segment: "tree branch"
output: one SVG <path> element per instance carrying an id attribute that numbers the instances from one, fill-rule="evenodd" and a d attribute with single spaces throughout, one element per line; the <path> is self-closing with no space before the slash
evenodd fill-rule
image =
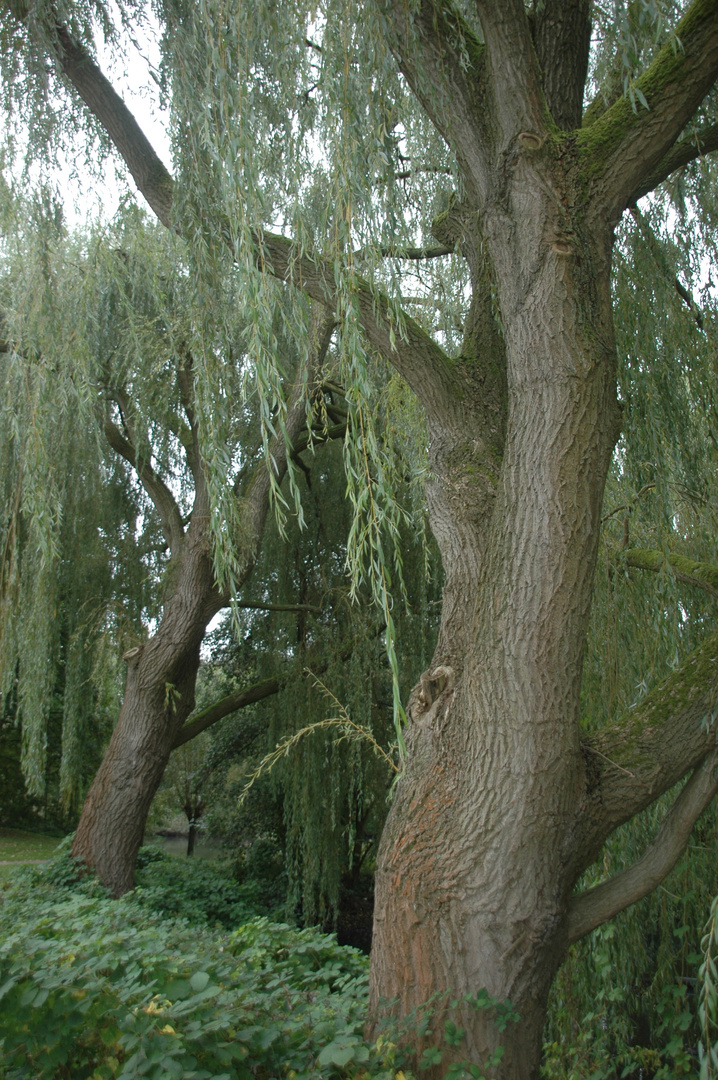
<path id="1" fill-rule="evenodd" d="M 671 280 L 676 291 L 688 308 L 698 328 L 703 330 L 703 319 L 700 310 L 691 295 L 674 274 L 669 264 L 664 250 L 649 223 L 639 209 L 635 205 L 630 207 L 630 213 L 637 225 L 657 267 L 667 280 Z"/>
<path id="2" fill-rule="evenodd" d="M 634 83 L 635 91 L 645 98 L 649 108 L 637 103 L 635 113 L 628 98 L 622 96 L 601 116 L 579 133 L 578 143 L 586 159 L 587 171 L 600 174 L 597 184 L 601 204 L 611 217 L 617 219 L 649 176 L 653 175 L 714 84 L 718 73 L 718 6 L 714 0 L 694 0 L 675 29 L 681 48 L 667 42 L 647 70 Z"/>
<path id="3" fill-rule="evenodd" d="M 457 249 L 453 246 L 441 245 L 440 246 L 424 247 L 412 247 L 400 248 L 384 247 L 379 250 L 380 257 L 389 258 L 413 260 L 429 260 L 455 254 Z M 359 252 L 356 254 L 360 255 L 363 253 Z"/>
<path id="4" fill-rule="evenodd" d="M 178 364 L 176 374 L 177 384 L 182 404 L 189 427 L 189 439 L 183 442 L 188 466 L 193 478 L 195 489 L 195 497 L 193 505 L 193 512 L 206 512 L 209 507 L 209 496 L 204 468 L 200 451 L 195 405 L 193 363 L 192 355 L 187 351 L 183 361 Z"/>
<path id="5" fill-rule="evenodd" d="M 534 24 L 534 41 L 539 64 L 542 73 L 543 89 L 549 109 L 557 126 L 565 130 L 572 130 L 580 126 L 583 106 L 583 97 L 588 65 L 591 35 L 590 0 L 546 0 L 536 13 Z"/>
<path id="6" fill-rule="evenodd" d="M 198 713 L 187 721 L 177 734 L 173 746 L 173 750 L 185 744 L 207 729 L 237 710 L 278 693 L 282 686 L 282 682 L 276 678 L 270 678 L 245 689 L 233 693 Z"/>
<path id="7" fill-rule="evenodd" d="M 578 856 L 577 875 L 595 860 L 608 835 L 620 825 L 650 805 L 698 765 L 716 745 L 715 714 L 718 703 L 718 633 L 711 636 L 641 702 L 618 720 L 584 741 L 586 788 L 584 799 L 579 811 L 577 850 Z"/>
<path id="8" fill-rule="evenodd" d="M 391 35 L 389 44 L 409 85 L 447 143 L 456 153 L 474 202 L 483 202 L 488 189 L 488 154 L 492 146 L 493 136 L 487 122 L 488 115 L 486 50 L 471 30 L 454 10 L 439 0 L 423 0 L 415 10 L 403 0 L 394 0 L 391 9 Z M 469 67 L 454 45 L 459 37 L 463 39 L 468 55 Z"/>
<path id="9" fill-rule="evenodd" d="M 178 554 L 184 535 L 184 531 L 181 514 L 172 493 L 164 482 L 155 472 L 149 460 L 140 458 L 134 444 L 126 439 L 110 417 L 106 416 L 104 422 L 104 431 L 111 447 L 131 465 L 159 514 L 164 537 L 169 547 L 171 556 Z"/>
<path id="10" fill-rule="evenodd" d="M 569 942 L 574 942 L 654 890 L 672 869 L 684 851 L 694 825 L 718 791 L 718 751 L 714 750 L 697 767 L 666 815 L 654 840 L 636 863 L 597 886 L 573 898 L 569 905 L 568 928 Z"/>
<path id="11" fill-rule="evenodd" d="M 247 577 L 254 563 L 269 510 L 272 485 L 271 468 L 277 485 L 281 484 L 286 474 L 289 454 L 295 441 L 299 441 L 306 424 L 305 394 L 307 383 L 311 384 L 313 375 L 320 369 L 323 362 L 337 323 L 333 316 L 325 316 L 323 308 L 319 307 L 314 312 L 321 312 L 321 317 L 315 319 L 313 352 L 308 359 L 310 372 L 299 370 L 290 393 L 283 432 L 272 438 L 266 458 L 257 462 L 241 496 L 242 530 L 247 554 L 244 566 L 243 581 Z M 217 592 L 214 605 L 216 611 L 227 605 L 231 598 L 229 592 Z"/>
<path id="12" fill-rule="evenodd" d="M 74 40 L 64 25 L 55 23 L 53 41 L 55 57 L 62 71 L 92 114 L 98 119 L 125 161 L 138 189 L 144 196 L 153 211 L 164 225 L 171 227 L 173 180 L 134 118 L 84 46 Z M 13 4 L 2 5 L 20 22 L 27 24 L 30 7 L 28 0 L 14 0 Z"/>
<path id="13" fill-rule="evenodd" d="M 666 563 L 672 568 L 674 577 L 680 582 L 690 584 L 710 593 L 713 597 L 718 597 L 718 567 L 711 564 L 695 561 L 671 552 L 666 558 L 663 552 L 656 550 L 633 549 L 625 552 L 626 564 L 631 567 L 657 572 L 664 568 Z"/>
<path id="14" fill-rule="evenodd" d="M 258 610 L 273 612 L 308 612 L 320 614 L 323 610 L 322 606 L 307 604 L 283 604 L 267 603 L 247 601 L 234 601 L 234 606 L 241 609 Z"/>
<path id="15" fill-rule="evenodd" d="M 693 131 L 690 136 L 678 141 L 661 160 L 650 175 L 644 177 L 637 188 L 629 196 L 627 205 L 632 207 L 643 197 L 651 192 L 674 172 L 701 157 L 718 150 L 718 124 L 712 124 Z"/>
<path id="16" fill-rule="evenodd" d="M 504 146 L 512 141 L 522 132 L 529 132 L 544 136 L 546 127 L 544 109 L 545 101 L 540 71 L 523 0 L 475 0 L 486 44 L 495 113 L 502 131 Z"/>
<path id="17" fill-rule="evenodd" d="M 387 297 L 357 277 L 355 296 L 363 329 L 370 344 L 386 358 L 404 378 L 431 413 L 439 390 L 448 401 L 454 397 L 455 370 L 447 355 L 420 326 L 417 322 L 404 312 L 400 313 L 400 324 Z M 293 242 L 283 237 L 265 232 L 261 238 L 269 269 L 280 279 L 292 283 L 332 312 L 335 307 L 334 271 L 331 264 L 318 255 L 297 257 Z"/>

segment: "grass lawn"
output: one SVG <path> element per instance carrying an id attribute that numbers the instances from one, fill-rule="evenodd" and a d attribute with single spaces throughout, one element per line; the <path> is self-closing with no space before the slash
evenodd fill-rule
<path id="1" fill-rule="evenodd" d="M 7 862 L 18 862 L 47 859 L 51 857 L 62 838 L 56 836 L 52 837 L 38 833 L 27 832 L 22 830 L 0 827 L 0 863 Z M 6 870 L 8 867 L 0 867 L 0 870 Z"/>

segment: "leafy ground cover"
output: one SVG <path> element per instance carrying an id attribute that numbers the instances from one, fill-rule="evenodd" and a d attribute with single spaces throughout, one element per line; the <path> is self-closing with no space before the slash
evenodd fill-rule
<path id="1" fill-rule="evenodd" d="M 398 1035 L 383 1034 L 372 1046 L 362 1041 L 368 994 L 368 957 L 316 929 L 297 929 L 260 915 L 230 930 L 222 929 L 248 900 L 230 893 L 220 874 L 209 887 L 199 864 L 175 885 L 193 919 L 172 917 L 152 904 L 166 905 L 167 857 L 150 854 L 140 872 L 146 884 L 119 900 L 111 900 L 92 877 L 79 878 L 71 857 L 61 854 L 45 866 L 18 869 L 12 884 L 0 885 L 0 1080 L 276 1080 L 408 1080 Z M 500 1031 L 517 1018 L 509 1004 L 496 1002 L 483 991 L 467 1001 L 467 1007 L 493 1009 Z M 485 1080 L 477 1065 L 464 1062 L 448 1066 L 447 1080 Z M 418 1072 L 442 1062 L 442 1051 L 432 1038 Z M 447 1022 L 440 1043 L 455 1047 L 463 1041 L 464 1031 Z M 409 1024 L 428 1037 L 432 1003 Z M 203 888 L 221 899 L 201 897 Z M 170 869 L 181 861 L 169 857 Z"/>
<path id="2" fill-rule="evenodd" d="M 157 1080 L 227 1080 L 282 1076 L 294 1080 L 331 1073 L 339 1056 L 341 1065 L 370 1059 L 361 1037 L 367 998 L 367 960 L 359 951 L 338 946 L 334 938 L 309 929 L 301 931 L 260 918 L 230 932 L 166 917 L 151 910 L 131 895 L 118 901 L 109 900 L 94 882 L 63 883 L 61 860 L 51 870 L 24 870 L 18 881 L 0 891 L 0 1010 L 3 1016 L 0 1075 L 6 1080 L 104 1080 L 148 1077 Z"/>

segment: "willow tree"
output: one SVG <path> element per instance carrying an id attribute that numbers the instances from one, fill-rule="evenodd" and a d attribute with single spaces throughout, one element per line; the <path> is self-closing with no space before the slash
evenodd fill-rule
<path id="1" fill-rule="evenodd" d="M 204 334 L 199 354 L 191 344 L 198 330 L 196 298 L 186 278 L 181 241 L 158 226 L 147 229 L 134 208 L 91 235 L 69 236 L 51 203 L 13 202 L 8 193 L 1 291 L 6 335 L 2 381 L 2 480 L 9 498 L 1 528 L 3 620 L 0 655 L 4 697 L 15 692 L 23 736 L 23 766 L 31 792 L 43 792 L 49 707 L 60 669 L 64 686 L 61 793 L 68 804 L 81 790 L 95 717 L 119 702 L 96 700 L 106 683 L 99 668 L 104 664 L 112 682 L 119 660 L 127 671 L 120 712 L 99 770 L 87 795 L 73 848 L 118 895 L 131 887 L 147 815 L 171 752 L 244 704 L 278 692 L 278 678 L 222 697 L 197 715 L 193 715 L 200 643 L 212 617 L 238 595 L 254 564 L 272 496 L 279 498 L 290 450 L 296 457 L 312 438 L 313 404 L 321 399 L 325 411 L 340 388 L 324 393 L 315 380 L 333 328 L 332 320 L 309 321 L 304 354 L 296 335 L 282 358 L 293 387 L 280 438 L 266 436 L 273 472 L 263 466 L 262 430 L 241 348 L 247 313 L 227 282 L 227 306 L 200 322 Z M 202 444 L 202 400 L 194 391 L 193 364 L 214 350 L 221 353 L 210 418 L 215 443 Z M 221 443 L 221 456 L 211 475 L 216 503 L 224 508 L 214 537 L 210 525 L 209 470 L 202 453 Z M 231 545 L 233 559 L 222 562 L 221 544 Z M 345 423 L 330 428 L 320 419 L 321 439 Z"/>
<path id="2" fill-rule="evenodd" d="M 396 1000 L 403 1015 L 437 992 L 467 1032 L 454 1057 L 479 1063 L 505 1042 L 497 1077 L 536 1077 L 548 992 L 568 945 L 656 886 L 685 846 L 691 827 L 716 792 L 714 710 L 717 639 L 711 635 L 636 706 L 582 740 L 580 691 L 606 480 L 622 424 L 611 286 L 617 226 L 626 211 L 682 169 L 689 206 L 684 225 L 698 251 L 711 252 L 710 152 L 718 145 L 713 89 L 718 72 L 718 5 L 714 0 L 604 7 L 584 0 L 500 0 L 298 4 L 159 4 L 165 55 L 159 78 L 172 106 L 175 171 L 170 175 L 92 58 L 88 9 L 13 0 L 6 4 L 6 78 L 17 99 L 45 110 L 33 136 L 49 128 L 48 57 L 76 103 L 75 120 L 113 144 L 158 219 L 189 242 L 192 279 L 209 308 L 230 280 L 240 280 L 253 319 L 246 340 L 271 412 L 282 377 L 273 356 L 273 279 L 313 301 L 339 326 L 338 347 L 350 399 L 359 403 L 349 475 L 359 515 L 348 548 L 355 573 L 370 572 L 391 633 L 388 566 L 379 512 L 391 504 L 363 396 L 373 352 L 404 376 L 424 410 L 429 439 L 426 497 L 445 572 L 441 624 L 434 658 L 407 703 L 403 766 L 378 858 L 372 977 L 372 1025 L 380 1018 L 382 1000 Z M 613 831 L 688 775 L 652 843 L 636 863 L 589 892 L 572 891 Z M 78 854 L 123 804 L 107 772 L 81 823 Z M 500 1000 L 508 995 L 522 1018 L 510 1036 L 499 1033 L 489 1010 L 472 1011 L 459 1003 L 481 987 Z M 193 525 L 181 540 L 180 573 L 213 574 Z M 714 588 L 714 573 L 705 564 L 672 560 L 678 580 Z M 129 670 L 126 701 L 134 698 L 160 646 L 148 645 Z M 407 279 L 403 257 L 441 254 L 450 263 L 445 278 L 429 264 Z M 674 356 L 675 402 L 699 351 Z M 630 561 L 650 574 L 673 556 L 640 549 Z M 198 624 L 178 615 L 173 626 L 187 637 L 187 663 L 192 665 Z M 651 349 L 635 364 L 642 377 L 651 370 Z M 128 746 L 124 769 L 141 756 Z"/>

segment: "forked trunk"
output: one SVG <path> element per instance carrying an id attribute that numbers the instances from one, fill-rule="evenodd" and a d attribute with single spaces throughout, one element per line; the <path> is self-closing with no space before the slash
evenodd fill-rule
<path id="1" fill-rule="evenodd" d="M 87 796 L 71 852 L 93 869 L 112 894 L 118 897 L 133 887 L 137 854 L 143 839 L 148 812 L 163 776 L 177 733 L 193 708 L 200 647 L 214 598 L 212 566 L 200 539 L 190 533 L 174 576 L 174 587 L 166 601 L 160 626 L 151 640 L 126 654 L 128 669 L 123 705 L 107 750 Z"/>
<path id="2" fill-rule="evenodd" d="M 434 476 L 445 476 L 442 492 L 465 491 L 464 500 L 430 493 L 431 525 L 441 545 L 446 581 L 442 626 L 433 664 L 409 700 L 408 760 L 383 835 L 378 859 L 371 978 L 371 1031 L 375 1032 L 389 1000 L 401 1019 L 435 995 L 445 993 L 427 1038 L 443 1055 L 433 1074 L 442 1077 L 449 1062 L 467 1061 L 504 1080 L 530 1080 L 538 1076 L 542 1031 L 550 986 L 567 948 L 566 912 L 576 873 L 573 834 L 583 788 L 578 716 L 582 661 L 596 554 L 602 491 L 618 428 L 607 266 L 551 250 L 529 276 L 519 259 L 494 263 L 504 320 L 509 400 L 505 440 L 491 512 L 472 505 L 466 481 L 467 432 L 459 430 L 434 441 Z M 501 1004 L 508 998 L 522 1019 L 499 1031 L 496 1007 L 474 1008 L 461 1000 L 484 990 Z M 462 1042 L 442 1038 L 448 1019 L 467 1032 Z M 487 473 L 485 454 L 475 439 L 474 471 Z M 510 237 L 503 236 L 495 251 L 511 251 Z M 482 382 L 478 380 L 476 411 L 482 409 Z"/>

